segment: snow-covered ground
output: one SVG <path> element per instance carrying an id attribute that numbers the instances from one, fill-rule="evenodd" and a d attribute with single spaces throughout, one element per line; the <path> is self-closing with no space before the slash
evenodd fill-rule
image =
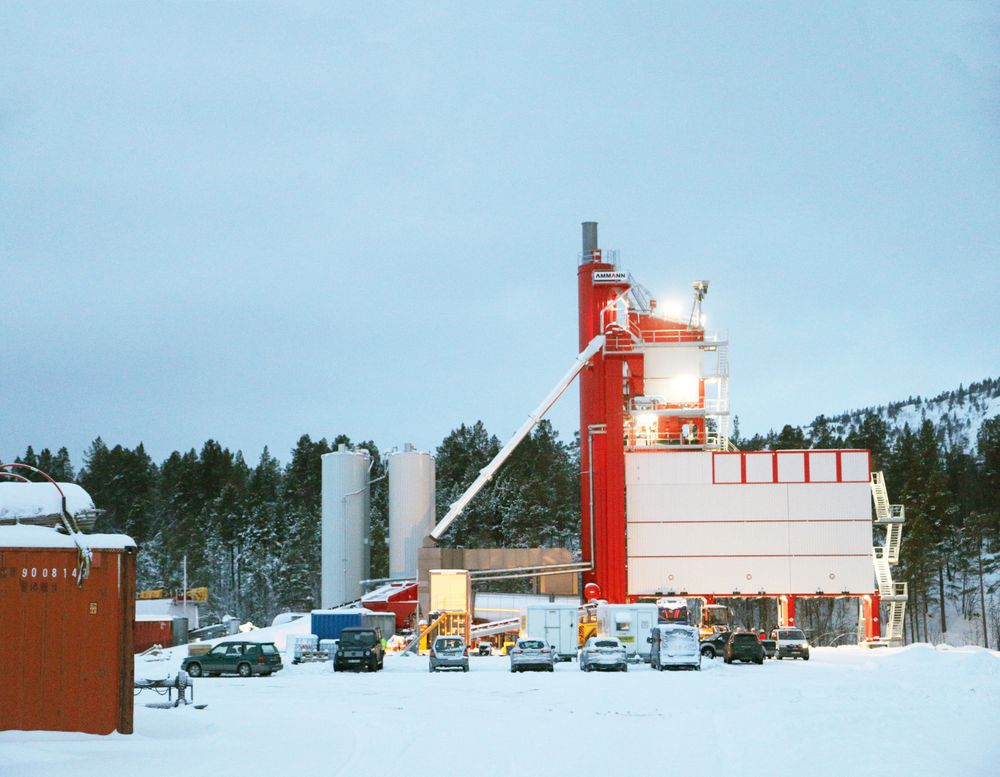
<path id="1" fill-rule="evenodd" d="M 1000 775 L 1000 654 L 976 648 L 937 649 L 920 644 L 901 649 L 814 648 L 812 661 L 768 661 L 762 666 L 706 662 L 704 672 L 654 672 L 643 664 L 624 674 L 583 674 L 573 662 L 559 665 L 555 673 L 510 675 L 506 657 L 472 658 L 470 673 L 428 674 L 426 657 L 387 656 L 383 673 L 333 674 L 328 664 L 289 666 L 271 678 L 217 678 L 196 680 L 196 700 L 207 709 L 146 709 L 148 691 L 137 699 L 134 735 L 105 737 L 47 732 L 0 732 L 0 773 L 5 777 L 125 777 L 167 772 L 195 776 L 381 774 L 418 772 L 439 775 L 536 773 L 545 775 L 734 773 L 746 777 L 757 775 L 990 775 Z M 177 665 L 179 654 L 164 662 L 138 662 L 139 673 L 152 677 Z"/>

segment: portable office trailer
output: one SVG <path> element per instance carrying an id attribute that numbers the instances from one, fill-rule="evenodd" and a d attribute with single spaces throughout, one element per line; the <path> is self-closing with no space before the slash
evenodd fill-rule
<path id="1" fill-rule="evenodd" d="M 606 604 L 597 606 L 597 632 L 599 636 L 617 637 L 624 645 L 629 656 L 640 658 L 645 661 L 649 660 L 650 645 L 647 641 L 652 629 L 658 622 L 658 607 L 652 603 L 637 603 L 635 604 Z"/>
<path id="2" fill-rule="evenodd" d="M 133 639 L 136 547 L 133 541 L 125 535 L 67 535 L 45 526 L 0 526 L 0 664 L 4 668 L 0 729 L 71 731 L 100 734 L 133 732 Z"/>
<path id="3" fill-rule="evenodd" d="M 532 606 L 528 607 L 522 636 L 545 640 L 546 643 L 553 646 L 556 653 L 561 660 L 570 660 L 576 656 L 578 645 L 578 606 L 574 604 L 560 604 L 552 603 L 545 606 Z"/>

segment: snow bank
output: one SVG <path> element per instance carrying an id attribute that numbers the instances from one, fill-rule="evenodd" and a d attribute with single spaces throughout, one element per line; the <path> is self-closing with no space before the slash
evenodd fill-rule
<path id="1" fill-rule="evenodd" d="M 50 483 L 31 483 L 0 481 L 0 520 L 26 519 L 61 514 L 62 510 L 61 498 L 57 489 Z M 93 511 L 95 507 L 93 500 L 86 490 L 74 483 L 58 483 L 66 497 L 67 510 L 74 515 L 80 512 Z"/>
<path id="2" fill-rule="evenodd" d="M 74 538 L 50 527 L 30 525 L 0 525 L 0 547 L 13 548 L 75 549 L 77 545 Z M 81 534 L 74 535 L 83 547 L 95 550 L 101 549 L 118 550 L 136 546 L 134 541 L 128 536 L 119 534 Z"/>
<path id="3" fill-rule="evenodd" d="M 934 646 L 926 643 L 917 643 L 903 648 L 888 650 L 875 649 L 864 668 L 868 670 L 876 670 L 917 675 L 925 673 L 955 672 L 967 677 L 1000 676 L 1000 653 L 979 647 L 971 646 L 956 648 L 945 645 Z"/>

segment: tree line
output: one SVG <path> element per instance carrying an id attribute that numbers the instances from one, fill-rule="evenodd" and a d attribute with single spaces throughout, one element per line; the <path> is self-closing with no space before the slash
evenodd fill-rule
<path id="1" fill-rule="evenodd" d="M 180 589 L 185 558 L 189 586 L 208 586 L 211 592 L 206 614 L 216 618 L 229 614 L 265 625 L 280 611 L 306 611 L 319 606 L 321 525 L 321 456 L 345 444 L 351 449 L 367 449 L 372 457 L 370 506 L 371 577 L 388 575 L 388 494 L 386 478 L 387 457 L 372 440 L 352 442 L 346 434 L 317 440 L 303 434 L 284 465 L 266 447 L 255 465 L 248 465 L 240 451 L 233 451 L 214 440 L 156 463 L 140 443 L 134 449 L 96 439 L 84 453 L 82 469 L 75 473 L 68 449 L 34 451 L 31 446 L 16 461 L 35 466 L 62 482 L 77 482 L 89 492 L 100 512 L 93 531 L 128 534 L 139 544 L 138 588 Z M 543 421 L 514 453 L 497 476 L 458 519 L 441 544 L 459 547 L 576 547 L 578 541 L 579 490 L 576 444 L 562 442 L 548 421 Z M 479 422 L 454 429 L 435 450 L 439 519 L 499 450 L 500 441 Z"/>
<path id="2" fill-rule="evenodd" d="M 373 458 L 372 480 L 383 476 L 388 462 L 373 440 L 353 442 L 345 435 L 315 440 L 303 434 L 284 465 L 265 448 L 255 466 L 215 440 L 155 463 L 143 447 L 108 446 L 100 437 L 85 452 L 82 469 L 75 474 L 67 449 L 34 451 L 31 447 L 18 460 L 41 468 L 59 480 L 79 482 L 91 494 L 102 513 L 94 530 L 129 534 L 141 545 L 139 586 L 178 588 L 183 557 L 187 558 L 189 583 L 211 587 L 210 615 L 232 614 L 261 623 L 283 610 L 307 610 L 319 605 L 321 457 L 341 444 L 369 450 Z M 845 423 L 820 416 L 806 427 L 787 425 L 777 432 L 741 437 L 736 422 L 733 441 L 744 450 L 854 447 L 871 450 L 873 467 L 885 473 L 891 501 L 906 506 L 901 563 L 893 577 L 909 582 L 908 640 L 933 641 L 956 629 L 948 613 L 960 614 L 969 640 L 999 646 L 1000 638 L 1000 416 L 984 421 L 970 446 L 949 444 L 949 431 L 926 419 L 916 428 L 892 426 L 881 413 L 870 410 Z M 547 420 L 542 422 L 453 526 L 443 544 L 464 547 L 567 547 L 579 552 L 578 442 L 563 442 Z M 438 519 L 499 450 L 501 442 L 480 422 L 455 428 L 436 449 Z M 387 575 L 387 482 L 383 478 L 371 486 L 371 576 Z M 852 616 L 828 600 L 805 601 L 800 612 L 819 631 L 837 632 Z"/>

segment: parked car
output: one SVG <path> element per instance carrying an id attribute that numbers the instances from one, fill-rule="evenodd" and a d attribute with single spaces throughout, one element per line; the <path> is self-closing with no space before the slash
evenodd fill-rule
<path id="1" fill-rule="evenodd" d="M 765 656 L 764 649 L 757 634 L 750 632 L 733 632 L 726 644 L 724 656 L 725 663 L 731 664 L 735 661 L 751 662 L 762 664 Z"/>
<path id="2" fill-rule="evenodd" d="M 376 671 L 383 668 L 384 655 L 379 629 L 368 627 L 349 627 L 342 630 L 334 660 L 334 671 L 344 671 L 348 669 L 353 669 L 359 671 Z"/>
<path id="3" fill-rule="evenodd" d="M 578 662 L 581 670 L 587 672 L 595 670 L 628 671 L 627 651 L 625 646 L 617 637 L 591 637 L 580 650 L 578 656 Z"/>
<path id="4" fill-rule="evenodd" d="M 554 671 L 554 667 L 556 655 L 552 648 L 542 640 L 531 638 L 523 638 L 516 641 L 515 645 L 507 651 L 510 658 L 510 672 L 519 672 L 529 670 Z"/>
<path id="5" fill-rule="evenodd" d="M 253 675 L 269 675 L 284 668 L 279 651 L 273 643 L 262 643 L 242 641 L 227 641 L 217 645 L 207 652 L 199 655 L 189 656 L 182 661 L 181 668 L 193 677 L 212 676 L 223 674 L 237 674 L 242 677 L 249 677 Z"/>
<path id="6" fill-rule="evenodd" d="M 702 656 L 712 659 L 724 654 L 726 645 L 732 632 L 730 631 L 724 631 L 720 632 L 716 632 L 707 637 L 701 639 L 700 646 L 700 651 Z"/>
<path id="7" fill-rule="evenodd" d="M 481 656 L 488 656 L 492 655 L 493 646 L 491 642 L 487 641 L 481 641 L 478 645 L 478 654 Z"/>
<path id="8" fill-rule="evenodd" d="M 684 624 L 667 624 L 654 625 L 648 640 L 651 645 L 650 656 L 651 667 L 661 671 L 668 668 L 681 667 L 693 668 L 700 671 L 702 655 L 698 628 Z"/>
<path id="9" fill-rule="evenodd" d="M 762 637 L 761 642 L 765 651 L 765 657 L 769 659 L 775 658 L 777 653 L 777 642 L 772 639 L 763 639 Z"/>
<path id="10" fill-rule="evenodd" d="M 809 661 L 810 646 L 804 634 L 800 629 L 792 627 L 781 627 L 773 630 L 771 636 L 776 643 L 776 657 L 780 660 L 784 658 L 801 658 Z"/>
<path id="11" fill-rule="evenodd" d="M 468 649 L 462 637 L 456 636 L 438 636 L 432 644 L 429 655 L 429 672 L 435 672 L 441 669 L 460 669 L 465 672 L 469 671 L 469 662 Z"/>

